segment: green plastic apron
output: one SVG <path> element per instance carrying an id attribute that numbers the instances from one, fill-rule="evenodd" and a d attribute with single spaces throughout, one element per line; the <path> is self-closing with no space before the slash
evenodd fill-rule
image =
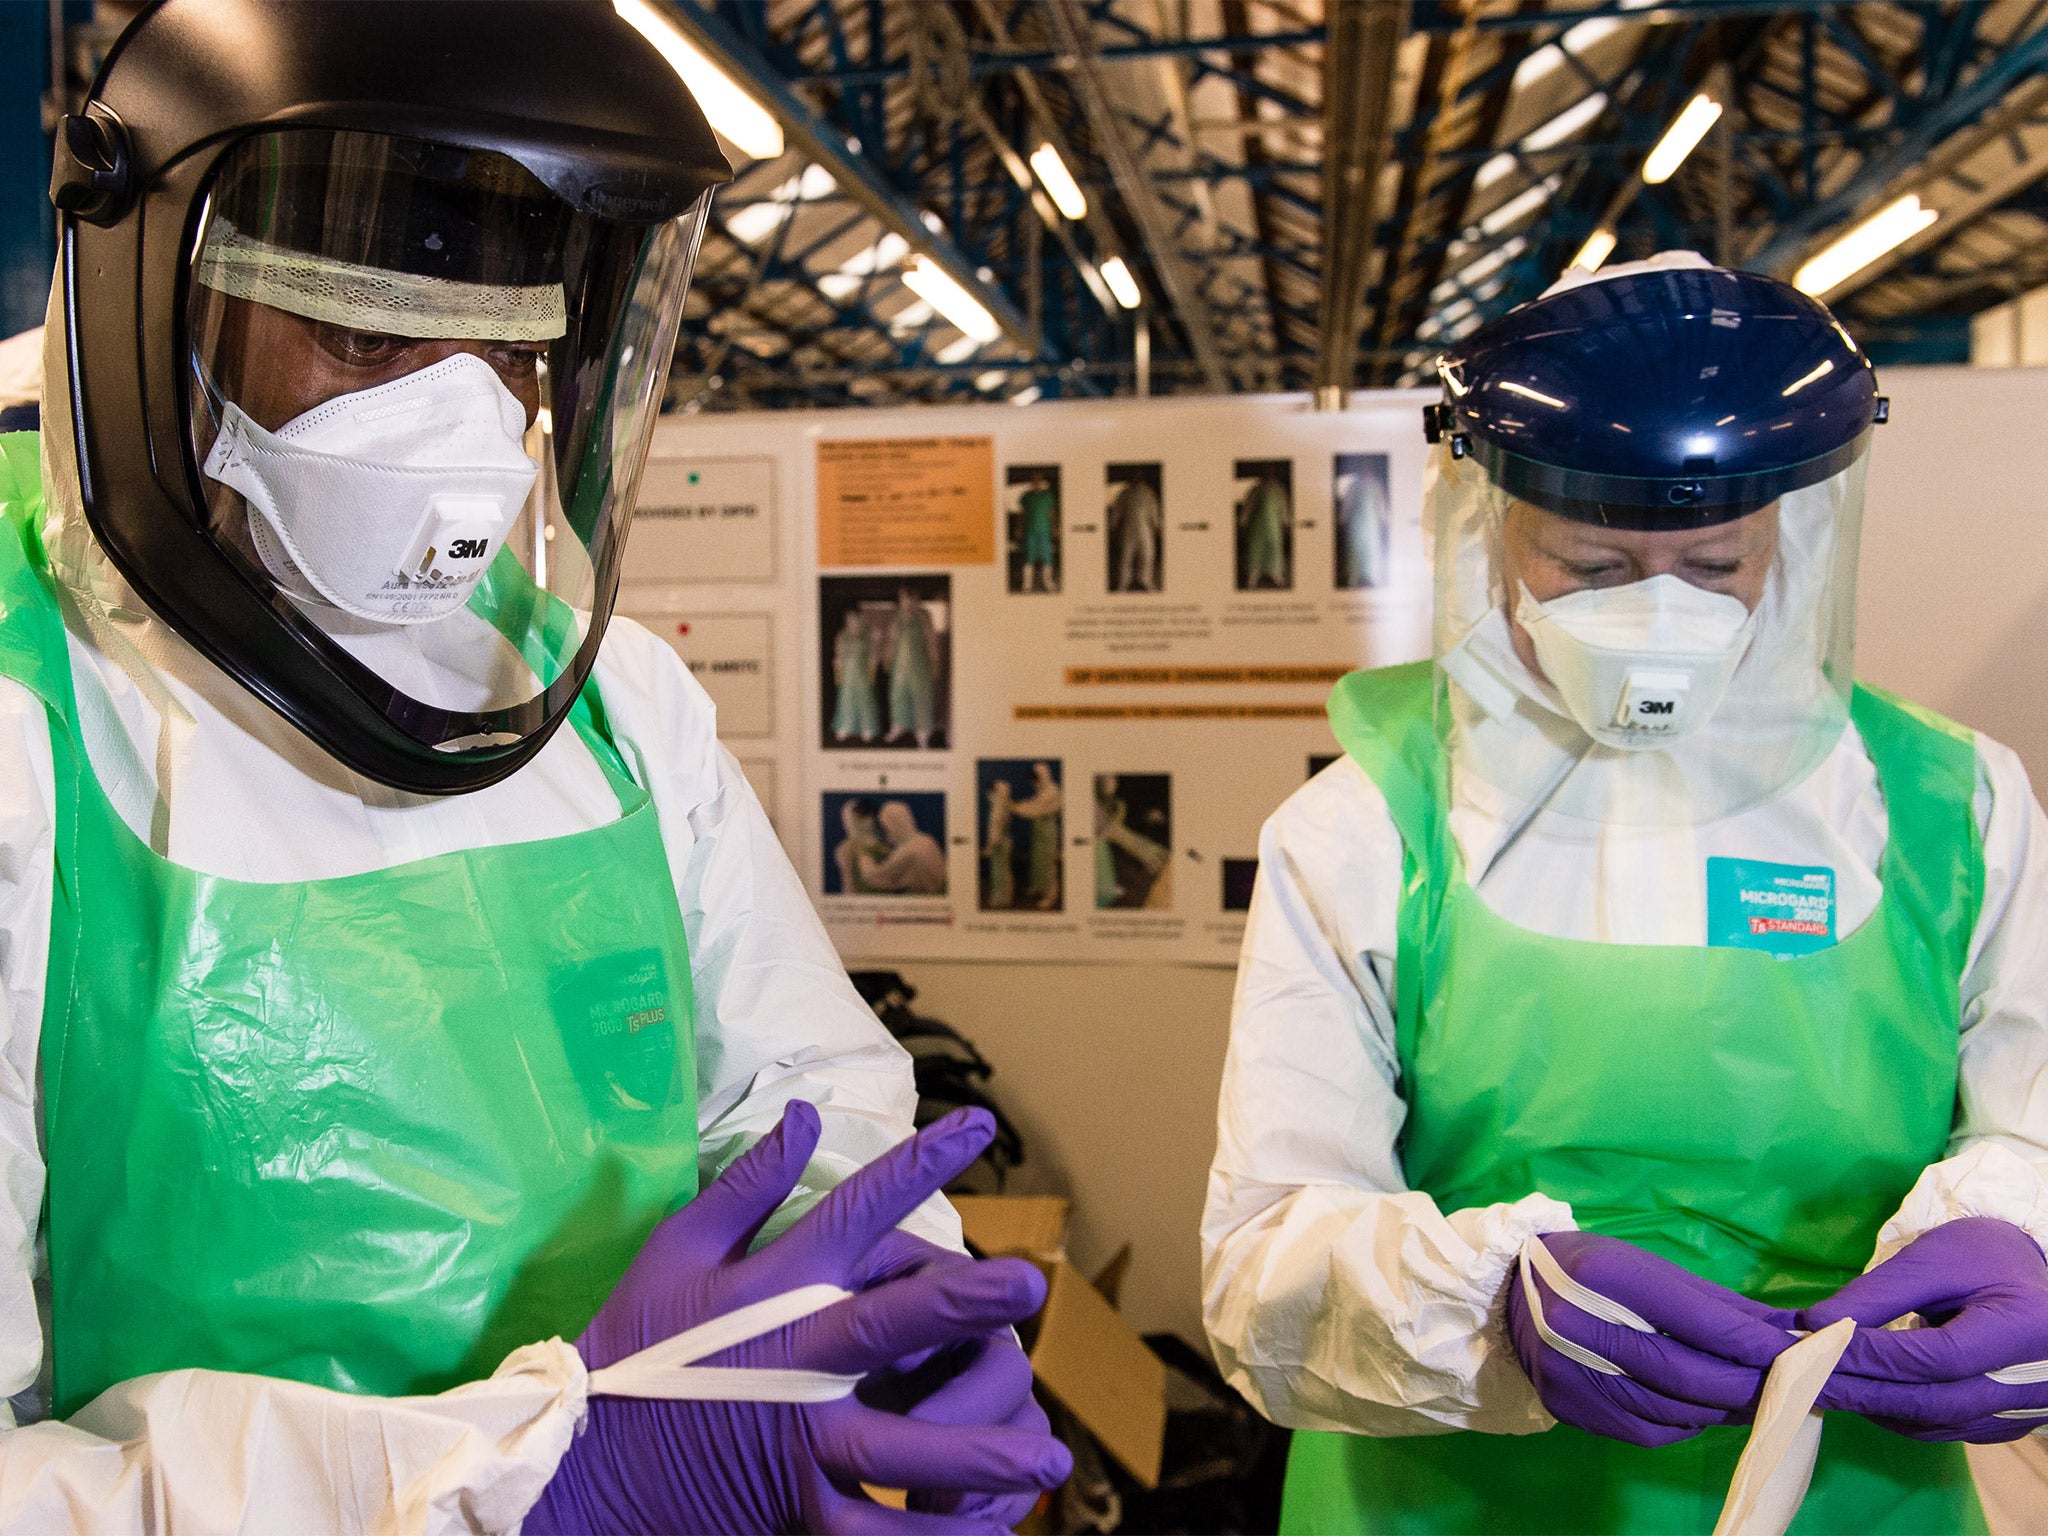
<path id="1" fill-rule="evenodd" d="M 1866 1264 L 1878 1232 L 1926 1166 L 1944 1156 L 1956 1100 L 1960 976 L 1982 893 L 1982 856 L 1974 814 L 1975 748 L 1967 731 L 1862 687 L 1851 710 L 1884 790 L 1891 834 L 1880 867 L 1884 895 L 1869 920 L 1835 946 L 1791 960 L 1739 948 L 1602 944 L 1541 936 L 1497 917 L 1468 885 L 1448 822 L 1445 767 L 1432 720 L 1433 669 L 1426 664 L 1347 676 L 1334 691 L 1329 712 L 1339 741 L 1382 790 L 1404 845 L 1396 982 L 1397 1048 L 1409 1113 L 1400 1150 L 1408 1180 L 1447 1211 L 1515 1200 L 1536 1190 L 1570 1203 L 1581 1226 L 1627 1240 L 1745 1294 L 1796 1307 L 1829 1295 Z M 1560 1426 L 1540 1435 L 1383 1438 L 1305 1432 L 1293 1438 L 1282 1524 L 1288 1532 L 1711 1532 L 1748 1429 L 1714 1428 L 1674 1447 L 1646 1450 Z M 1828 1414 L 1813 1485 L 1794 1532 L 1979 1532 L 1983 1525 L 1961 1447 L 1919 1444 L 1846 1414 Z"/>
<path id="2" fill-rule="evenodd" d="M 267 885 L 212 877 L 157 857 L 109 806 L 83 750 L 62 621 L 36 538 L 40 493 L 34 437 L 0 440 L 0 673 L 33 689 L 49 710 L 57 796 L 55 892 L 42 1045 L 56 1412 L 67 1415 L 114 1382 L 184 1366 L 251 1372 L 384 1396 L 428 1392 L 488 1374 L 518 1344 L 581 1331 L 657 1221 L 693 1197 L 698 1179 L 693 1014 L 686 936 L 652 807 L 611 744 L 593 683 L 571 717 L 621 801 L 618 821 L 572 836 L 455 853 L 363 875 Z"/>

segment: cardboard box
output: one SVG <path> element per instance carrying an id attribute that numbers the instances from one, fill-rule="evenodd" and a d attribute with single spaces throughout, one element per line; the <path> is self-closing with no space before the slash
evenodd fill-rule
<path id="1" fill-rule="evenodd" d="M 1063 1257 L 1064 1234 L 1071 1203 L 1060 1197 L 1011 1196 L 956 1196 L 950 1201 L 960 1216 L 967 1241 L 985 1255 L 1017 1255 L 1041 1261 Z"/>
<path id="2" fill-rule="evenodd" d="M 1146 1489 L 1158 1486 L 1166 1416 L 1166 1367 L 1085 1276 L 1062 1260 L 1040 1265 L 1049 1282 L 1048 1296 L 1028 1348 L 1037 1379 L 1081 1422 L 1114 1460 Z"/>
<path id="3" fill-rule="evenodd" d="M 1121 1252 L 1105 1271 L 1106 1286 L 1101 1290 L 1065 1260 L 1064 1235 L 1069 1202 L 1055 1197 L 955 1197 L 968 1241 L 982 1253 L 1030 1258 L 1048 1278 L 1045 1307 L 1021 1330 L 1038 1382 L 1059 1400 L 1127 1473 L 1148 1489 L 1156 1487 L 1160 1471 L 1166 1415 L 1166 1369 L 1103 1293 L 1120 1283 L 1127 1256 Z"/>

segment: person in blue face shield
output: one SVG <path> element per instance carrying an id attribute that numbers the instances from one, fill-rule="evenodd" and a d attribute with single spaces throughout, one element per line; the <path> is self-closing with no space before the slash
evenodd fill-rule
<path id="1" fill-rule="evenodd" d="M 2048 1404 L 2048 951 L 2048 824 L 2012 751 L 1853 679 L 1854 576 L 1867 452 L 1885 412 L 1869 362 L 1823 307 L 1784 284 L 1681 254 L 1572 279 L 1467 337 L 1443 356 L 1427 512 L 1437 567 L 1434 660 L 1344 679 L 1330 720 L 1346 752 L 1269 819 L 1247 927 L 1203 1233 L 1206 1326 L 1226 1377 L 1294 1436 L 1282 1526 L 1286 1531 L 1711 1531 L 1770 1369 L 1796 1338 L 1848 1317 L 1861 1327 L 1819 1394 L 1826 1420 L 1799 1530 L 1979 1530 L 1983 1519 L 1960 1440 L 2035 1459 Z"/>
<path id="2" fill-rule="evenodd" d="M 0 1531 L 998 1531 L 1066 1475 L 1013 1333 L 1044 1293 L 1029 1265 L 972 1261 L 940 1191 L 986 1147 L 994 1125 L 970 1113 L 914 1133 L 911 1064 L 853 990 L 697 684 L 663 640 L 612 615 L 623 547 L 712 189 L 729 174 L 710 127 L 656 45 L 602 0 L 545 0 L 492 12 L 372 0 L 173 0 L 143 9 L 58 137 L 59 268 L 45 339 L 46 432 L 0 434 Z M 865 1485 L 906 1490 L 908 1509 L 878 1504 Z"/>

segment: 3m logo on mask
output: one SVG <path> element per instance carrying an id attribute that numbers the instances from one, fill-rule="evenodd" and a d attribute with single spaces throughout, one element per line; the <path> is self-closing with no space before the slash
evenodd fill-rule
<path id="1" fill-rule="evenodd" d="M 1691 680 L 1686 673 L 1638 669 L 1631 671 L 1625 684 L 1614 724 L 1625 729 L 1651 734 L 1673 732 L 1682 724 Z"/>
<path id="2" fill-rule="evenodd" d="M 392 586 L 399 589 L 434 588 L 473 581 L 488 560 L 510 519 L 502 502 L 495 496 L 445 493 L 434 497 L 409 547 L 408 555 L 394 574 Z"/>

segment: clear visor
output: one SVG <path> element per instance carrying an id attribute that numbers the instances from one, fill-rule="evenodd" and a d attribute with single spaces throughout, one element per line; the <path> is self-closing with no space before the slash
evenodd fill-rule
<path id="1" fill-rule="evenodd" d="M 505 155 L 371 134 L 299 130 L 253 136 L 228 152 L 214 176 L 193 243 L 187 299 L 190 431 L 211 538 L 245 577 L 270 593 L 289 635 L 321 659 L 337 687 L 352 689 L 425 746 L 452 753 L 504 748 L 547 726 L 573 703 L 610 615 L 638 477 L 657 413 L 700 233 L 703 208 L 655 226 L 615 224 L 578 213 Z"/>
<path id="2" fill-rule="evenodd" d="M 1512 499 L 1471 458 L 1454 459 L 1445 446 L 1431 458 L 1425 520 L 1434 542 L 1437 727 L 1461 790 L 1507 822 L 1541 814 L 1606 824 L 1685 825 L 1715 821 L 1763 803 L 1809 775 L 1841 738 L 1852 683 L 1855 580 L 1867 453 L 1830 478 L 1718 528 L 1644 533 L 1599 529 Z"/>

